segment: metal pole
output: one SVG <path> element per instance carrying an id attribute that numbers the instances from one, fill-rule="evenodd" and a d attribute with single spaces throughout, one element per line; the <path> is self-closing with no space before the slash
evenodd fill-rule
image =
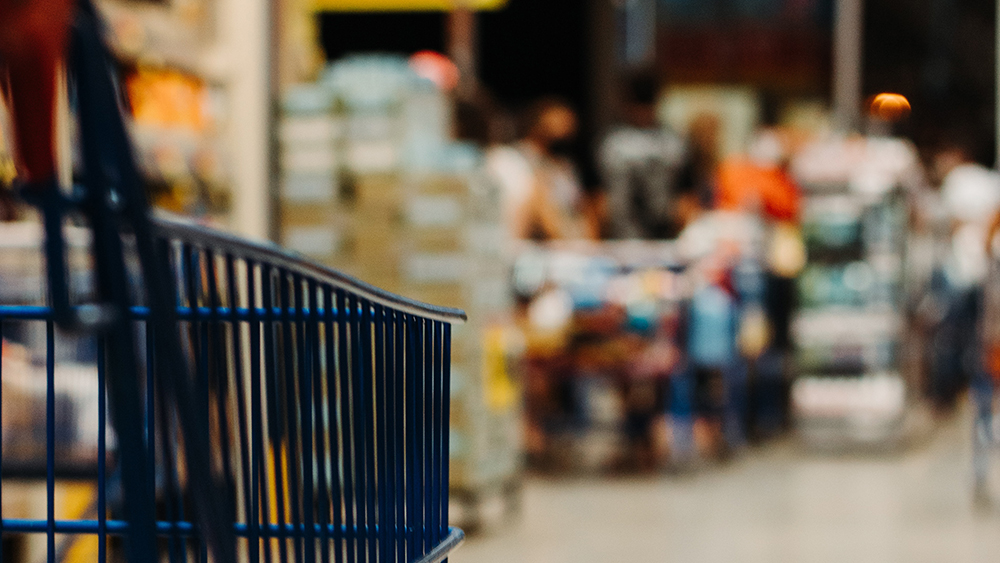
<path id="1" fill-rule="evenodd" d="M 238 163 L 234 168 L 231 227 L 239 234 L 257 240 L 267 240 L 271 234 L 271 166 L 270 162 L 272 94 L 271 77 L 275 70 L 272 62 L 273 42 L 271 29 L 274 7 L 279 3 L 266 0 L 224 0 L 223 5 L 223 33 L 232 72 L 227 76 L 230 107 L 228 122 L 233 162 Z"/>
<path id="2" fill-rule="evenodd" d="M 996 156 L 995 167 L 1000 168 L 1000 0 L 998 0 L 996 9 L 995 32 L 995 43 L 996 87 L 995 131 L 996 139 Z"/>
<path id="3" fill-rule="evenodd" d="M 841 131 L 855 131 L 861 123 L 862 90 L 863 16 L 864 0 L 837 0 L 834 27 L 833 68 L 833 109 L 835 124 Z"/>
<path id="4" fill-rule="evenodd" d="M 448 34 L 449 56 L 458 68 L 460 76 L 457 93 L 460 98 L 469 99 L 474 95 L 478 86 L 477 25 L 476 14 L 465 2 L 459 2 L 449 14 L 448 19 Z"/>
<path id="5" fill-rule="evenodd" d="M 592 0 L 588 10 L 589 27 L 589 47 L 588 60 L 590 75 L 589 91 L 590 97 L 590 127 L 592 142 L 590 155 L 596 154 L 604 137 L 613 126 L 620 113 L 621 99 L 619 82 L 621 77 L 616 54 L 616 10 L 613 0 Z"/>

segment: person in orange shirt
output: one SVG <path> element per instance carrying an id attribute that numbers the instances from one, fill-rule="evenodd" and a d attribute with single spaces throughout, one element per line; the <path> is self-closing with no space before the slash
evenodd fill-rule
<path id="1" fill-rule="evenodd" d="M 772 221 L 797 223 L 801 205 L 801 195 L 799 189 L 787 172 L 787 156 L 782 141 L 773 130 L 765 130 L 756 136 L 747 154 L 726 159 L 719 166 L 716 182 L 716 207 L 723 210 L 761 213 L 764 218 Z"/>

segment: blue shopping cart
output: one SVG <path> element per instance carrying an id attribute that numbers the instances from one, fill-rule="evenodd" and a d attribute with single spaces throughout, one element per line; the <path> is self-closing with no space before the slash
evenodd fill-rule
<path id="1" fill-rule="evenodd" d="M 87 0 L 77 4 L 67 68 L 81 139 L 82 171 L 72 194 L 61 191 L 53 180 L 26 186 L 21 192 L 43 211 L 49 299 L 46 305 L 0 305 L 0 332 L 29 325 L 44 327 L 44 452 L 39 452 L 37 478 L 44 481 L 44 517 L 0 517 L 3 538 L 44 538 L 43 557 L 47 562 L 79 560 L 81 542 L 94 546 L 91 559 L 140 561 L 411 562 L 442 562 L 462 538 L 462 531 L 448 527 L 448 444 L 451 329 L 466 318 L 461 311 L 422 304 L 386 292 L 279 250 L 176 221 L 151 219 L 121 114 L 119 96 L 96 12 Z M 57 363 L 58 326 L 95 346 L 97 437 L 93 466 L 73 471 L 73 480 L 91 484 L 95 496 L 86 509 L 67 519 L 55 499 L 65 496 L 63 453 L 59 445 L 61 372 Z M 83 218 L 90 230 L 94 284 L 84 295 L 74 289 L 63 230 L 71 214 Z M 0 497 L 26 479 L 7 470 L 0 473 Z M 7 360 L 0 362 L 0 382 L 12 375 Z"/>

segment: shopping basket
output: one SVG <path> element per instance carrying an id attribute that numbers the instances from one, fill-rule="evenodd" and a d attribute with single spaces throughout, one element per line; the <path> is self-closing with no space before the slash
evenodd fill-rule
<path id="1" fill-rule="evenodd" d="M 118 94 L 95 10 L 84 0 L 77 7 L 67 68 L 78 121 L 83 173 L 74 194 L 63 194 L 53 182 L 24 190 L 44 212 L 48 305 L 0 305 L 0 328 L 26 324 L 44 325 L 44 518 L 0 518 L 2 537 L 44 538 L 44 560 L 116 560 L 328 562 L 380 561 L 439 562 L 462 540 L 462 531 L 448 527 L 448 448 L 451 326 L 465 320 L 461 311 L 422 304 L 386 292 L 276 249 L 173 220 L 151 220 L 122 119 Z M 61 373 L 56 361 L 57 326 L 75 331 L 96 344 L 96 465 L 81 477 L 95 489 L 93 505 L 71 517 L 58 516 L 57 496 L 63 495 L 57 434 L 63 424 L 57 407 Z M 94 284 L 88 295 L 72 291 L 63 228 L 70 213 L 83 218 L 90 229 Z M 0 505 L 13 477 L 0 473 Z M 11 370 L 6 360 L 0 363 L 0 382 Z"/>

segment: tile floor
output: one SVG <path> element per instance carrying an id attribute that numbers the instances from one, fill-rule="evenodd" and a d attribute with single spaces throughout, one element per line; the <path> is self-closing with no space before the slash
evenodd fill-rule
<path id="1" fill-rule="evenodd" d="M 968 414 L 936 429 L 925 443 L 902 453 L 882 457 L 806 454 L 791 441 L 759 448 L 729 464 L 685 476 L 603 480 L 595 478 L 564 480 L 532 478 L 525 485 L 523 518 L 486 536 L 469 539 L 451 558 L 452 563 L 759 562 L 860 563 L 977 562 L 1000 561 L 1000 505 L 976 508 L 972 501 Z"/>

